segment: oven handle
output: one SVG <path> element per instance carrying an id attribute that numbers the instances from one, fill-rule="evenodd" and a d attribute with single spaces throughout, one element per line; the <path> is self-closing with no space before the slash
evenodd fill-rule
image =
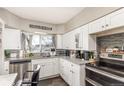
<path id="1" fill-rule="evenodd" d="M 103 86 L 99 83 L 95 82 L 96 81 L 89 79 L 87 76 L 85 80 L 94 86 Z"/>

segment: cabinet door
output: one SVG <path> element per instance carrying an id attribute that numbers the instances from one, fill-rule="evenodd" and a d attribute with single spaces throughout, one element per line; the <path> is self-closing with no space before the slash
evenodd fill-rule
<path id="1" fill-rule="evenodd" d="M 74 30 L 74 43 L 73 43 L 75 47 L 73 48 L 76 49 L 80 49 L 78 50 L 82 49 L 83 45 L 82 47 L 82 31 L 81 27 Z M 79 43 L 78 41 L 76 45 L 76 38 L 79 39 Z M 77 44 L 78 47 L 76 47 Z"/>
<path id="2" fill-rule="evenodd" d="M 75 30 L 74 30 L 72 31 L 71 31 L 63 35 L 63 45 L 64 49 L 75 49 Z"/>
<path id="3" fill-rule="evenodd" d="M 39 78 L 41 78 L 45 77 L 45 73 L 44 68 L 45 64 L 41 62 L 42 63 L 38 63 L 38 65 L 42 66 L 41 67 L 40 71 Z M 34 64 L 33 65 L 33 69 L 34 69 L 37 64 Z"/>
<path id="4" fill-rule="evenodd" d="M 61 64 L 60 68 L 61 66 L 60 74 L 65 81 L 67 82 L 67 76 L 66 72 L 67 74 L 67 69 L 65 60 L 61 60 L 61 62 L 60 66 Z"/>
<path id="5" fill-rule="evenodd" d="M 41 78 L 45 77 L 45 71 L 44 66 L 46 66 L 42 63 L 38 64 L 41 66 L 40 73 L 39 77 Z"/>
<path id="6" fill-rule="evenodd" d="M 58 59 L 53 59 L 53 75 L 59 74 L 59 63 Z"/>
<path id="7" fill-rule="evenodd" d="M 71 87 L 73 84 L 73 78 L 72 69 L 70 69 L 68 75 L 68 83 Z"/>
<path id="8" fill-rule="evenodd" d="M 79 86 L 80 84 L 80 66 L 79 65 L 75 65 L 72 69 L 72 85 L 75 86 Z"/>
<path id="9" fill-rule="evenodd" d="M 41 66 L 40 74 L 39 77 L 41 78 L 49 76 L 54 75 L 53 68 L 53 61 L 52 63 L 53 59 L 39 59 L 41 60 L 37 59 L 39 60 L 34 60 L 32 61 L 33 65 L 33 67 L 38 64 Z"/>
<path id="10" fill-rule="evenodd" d="M 65 81 L 66 82 L 69 84 L 70 81 L 68 81 L 72 79 L 69 79 L 70 75 L 70 62 L 69 62 L 65 60 L 61 59 L 60 62 L 60 74 L 61 76 Z"/>
<path id="11" fill-rule="evenodd" d="M 9 61 L 5 61 L 7 62 L 4 62 L 4 74 L 9 74 Z"/>
<path id="12" fill-rule="evenodd" d="M 94 21 L 89 24 L 89 34 L 92 34 L 100 32 L 104 30 L 105 30 L 105 17 L 99 19 L 95 21 Z"/>
<path id="13" fill-rule="evenodd" d="M 58 49 L 62 49 L 63 48 L 62 45 L 62 35 L 57 35 L 57 43 L 56 48 Z"/>
<path id="14" fill-rule="evenodd" d="M 62 78 L 66 81 L 65 68 L 65 64 L 64 60 L 61 59 L 60 66 L 60 74 Z"/>
<path id="15" fill-rule="evenodd" d="M 5 28 L 5 30 L 3 32 L 3 41 L 4 39 L 3 45 L 4 49 L 20 49 L 21 47 L 21 41 L 20 37 L 21 39 L 20 30 L 12 29 Z"/>
<path id="16" fill-rule="evenodd" d="M 68 34 L 64 34 L 62 37 L 62 41 L 63 49 L 68 49 L 69 47 Z"/>
<path id="17" fill-rule="evenodd" d="M 88 50 L 88 44 L 89 40 L 88 42 L 89 38 L 88 29 L 88 25 L 86 25 L 81 28 L 82 32 L 82 44 L 83 48 L 82 46 L 83 50 Z"/>
<path id="18" fill-rule="evenodd" d="M 122 9 L 121 9 L 117 11 L 106 16 L 106 25 L 107 29 L 111 29 L 112 28 L 124 26 L 124 8 Z"/>
<path id="19" fill-rule="evenodd" d="M 96 35 L 89 35 L 88 40 L 89 38 L 88 43 L 88 48 L 89 46 L 88 50 L 94 51 L 95 50 L 96 52 Z"/>
<path id="20" fill-rule="evenodd" d="M 44 63 L 44 75 L 45 77 L 53 75 L 53 63 L 51 62 L 47 62 L 49 63 Z"/>

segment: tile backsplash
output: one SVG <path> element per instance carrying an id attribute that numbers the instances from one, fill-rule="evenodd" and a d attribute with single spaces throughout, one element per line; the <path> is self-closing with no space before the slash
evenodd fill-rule
<path id="1" fill-rule="evenodd" d="M 106 35 L 108 36 L 97 37 L 97 47 L 98 49 L 103 48 L 110 48 L 119 47 L 119 49 L 123 48 L 121 47 L 124 46 L 124 33 L 118 33 L 120 34 Z"/>

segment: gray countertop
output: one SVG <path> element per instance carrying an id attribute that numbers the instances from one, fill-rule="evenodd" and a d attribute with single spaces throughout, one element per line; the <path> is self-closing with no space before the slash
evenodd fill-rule
<path id="1" fill-rule="evenodd" d="M 89 61 L 87 60 L 78 59 L 78 58 L 72 58 L 67 56 L 51 56 L 51 57 L 30 57 L 30 58 L 29 57 L 25 57 L 25 58 L 8 58 L 8 59 L 6 59 L 7 61 L 12 62 L 12 61 L 17 63 L 17 62 L 24 61 L 28 60 L 29 61 L 29 60 L 37 60 L 37 59 L 51 59 L 51 58 L 61 58 L 66 60 L 72 62 L 72 63 L 78 64 L 78 65 L 83 65 L 83 64 L 89 63 Z M 16 61 L 18 61 L 16 62 Z"/>
<path id="2" fill-rule="evenodd" d="M 87 63 L 89 63 L 89 61 L 88 60 L 84 60 L 75 58 L 65 57 L 59 57 L 66 60 L 75 64 L 82 65 L 83 65 Z"/>

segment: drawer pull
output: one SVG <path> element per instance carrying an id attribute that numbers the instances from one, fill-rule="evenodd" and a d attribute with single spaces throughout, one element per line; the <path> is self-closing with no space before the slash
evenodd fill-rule
<path id="1" fill-rule="evenodd" d="M 101 27 L 104 28 L 104 26 Z"/>
<path id="2" fill-rule="evenodd" d="M 108 24 L 106 24 L 106 27 L 108 27 Z"/>

